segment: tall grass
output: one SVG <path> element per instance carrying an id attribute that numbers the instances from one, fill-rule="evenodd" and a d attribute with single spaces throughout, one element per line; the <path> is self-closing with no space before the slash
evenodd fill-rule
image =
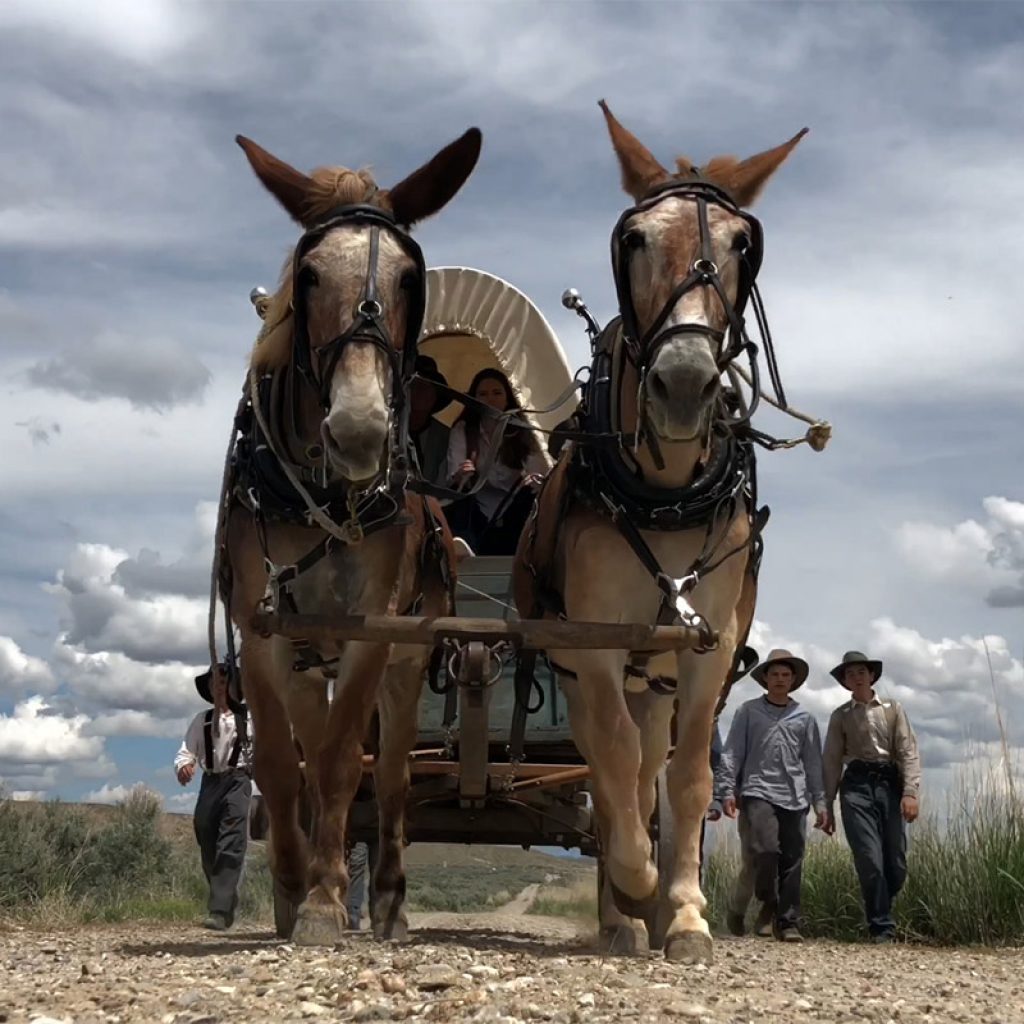
<path id="1" fill-rule="evenodd" d="M 1017 771 L 1008 748 L 1004 746 L 1000 757 L 988 764 L 976 761 L 956 778 L 944 812 L 927 815 L 909 828 L 908 879 L 894 907 L 898 931 L 904 938 L 944 945 L 999 945 L 1024 943 L 1024 808 L 1018 796 Z M 852 941 L 865 935 L 864 910 L 850 852 L 841 832 L 832 840 L 815 839 L 809 843 L 803 871 L 802 906 L 805 934 Z M 738 854 L 733 845 L 710 856 L 705 884 L 710 920 L 723 925 L 729 895 L 738 869 Z"/>
<path id="2" fill-rule="evenodd" d="M 206 887 L 192 837 L 173 841 L 162 832 L 159 798 L 139 790 L 102 818 L 70 804 L 16 804 L 0 795 L 0 920 L 36 921 L 48 925 L 133 919 L 194 920 L 205 911 Z M 934 812 L 909 828 L 908 881 L 894 908 L 899 932 L 905 938 L 943 945 L 996 945 L 1024 943 L 1024 806 L 1019 796 L 1017 769 L 1006 746 L 995 762 L 972 761 L 973 768 L 957 778 L 943 814 Z M 531 912 L 588 919 L 596 919 L 596 880 L 568 864 L 560 879 L 543 874 L 549 869 L 526 866 L 424 866 L 410 871 L 409 894 L 411 909 L 473 911 L 495 908 L 530 882 L 544 884 Z M 860 894 L 849 848 L 841 834 L 829 840 L 814 834 L 804 863 L 802 901 L 804 931 L 807 935 L 854 941 L 866 933 Z M 739 862 L 735 839 L 724 843 L 708 857 L 704 885 L 710 922 L 721 929 Z M 271 917 L 272 887 L 263 844 L 250 843 L 240 917 L 265 921 Z"/>
<path id="3" fill-rule="evenodd" d="M 162 806 L 157 795 L 138 788 L 101 820 L 80 806 L 59 803 L 19 804 L 0 793 L 0 919 L 53 925 L 134 919 L 193 920 L 204 912 L 207 893 L 196 846 L 170 840 L 161 831 Z M 267 917 L 272 904 L 270 879 L 262 848 L 250 846 L 240 910 L 241 917 Z"/>

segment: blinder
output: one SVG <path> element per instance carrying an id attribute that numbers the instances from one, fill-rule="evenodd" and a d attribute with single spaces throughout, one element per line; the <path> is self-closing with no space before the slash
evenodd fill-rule
<path id="1" fill-rule="evenodd" d="M 346 347 L 355 342 L 372 344 L 386 356 L 392 369 L 391 410 L 396 414 L 404 408 L 407 389 L 414 371 L 416 348 L 426 305 L 426 270 L 422 251 L 414 239 L 402 228 L 388 211 L 368 204 L 352 204 L 336 208 L 306 231 L 296 246 L 293 263 L 294 360 L 298 371 L 316 392 L 322 408 L 326 411 L 330 405 L 329 389 L 334 371 Z M 305 289 L 300 279 L 302 259 L 333 229 L 346 226 L 370 227 L 370 247 L 363 290 L 352 321 L 348 329 L 314 351 L 311 346 L 308 330 Z M 415 264 L 417 284 L 410 292 L 405 334 L 400 348 L 396 348 L 384 319 L 384 310 L 379 298 L 377 280 L 381 230 L 392 235 Z"/>
<path id="2" fill-rule="evenodd" d="M 720 371 L 749 346 L 743 315 L 763 259 L 763 232 L 758 219 L 740 208 L 724 189 L 700 179 L 687 181 L 672 181 L 654 190 L 621 215 L 613 231 L 611 242 L 612 265 L 624 334 L 630 356 L 643 378 L 662 346 L 674 337 L 686 334 L 702 334 L 712 341 Z M 686 278 L 677 284 L 649 329 L 641 336 L 631 289 L 626 225 L 635 216 L 655 207 L 669 197 L 696 202 L 700 235 L 700 251 Z M 739 280 L 735 302 L 731 302 L 725 291 L 714 256 L 708 217 L 708 205 L 718 206 L 743 219 L 750 228 L 750 243 L 741 255 Z M 703 324 L 680 324 L 665 328 L 664 324 L 681 298 L 691 290 L 712 287 L 721 301 L 729 322 L 728 331 L 724 332 Z"/>

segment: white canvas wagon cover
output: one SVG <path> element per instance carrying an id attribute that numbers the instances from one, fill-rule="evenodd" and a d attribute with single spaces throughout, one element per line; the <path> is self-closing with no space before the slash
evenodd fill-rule
<path id="1" fill-rule="evenodd" d="M 485 367 L 501 369 L 511 381 L 525 409 L 547 409 L 572 386 L 572 372 L 558 338 L 538 307 L 522 292 L 496 275 L 466 267 L 440 267 L 427 270 L 427 300 L 419 351 L 434 358 L 452 388 L 465 392 L 476 373 Z M 542 428 L 549 430 L 570 415 L 578 402 L 575 394 L 553 411 L 529 416 Z M 455 402 L 437 417 L 450 424 L 461 411 L 461 405 Z"/>

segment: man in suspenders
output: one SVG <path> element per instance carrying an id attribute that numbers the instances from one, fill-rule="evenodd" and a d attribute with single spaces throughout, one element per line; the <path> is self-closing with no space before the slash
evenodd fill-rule
<path id="1" fill-rule="evenodd" d="M 194 830 L 200 848 L 203 870 L 209 884 L 208 914 L 202 926 L 215 930 L 224 930 L 232 926 L 237 905 L 248 835 L 248 823 L 252 784 L 248 759 L 248 714 L 244 704 L 237 703 L 229 696 L 227 668 L 221 664 L 196 678 L 197 692 L 214 706 L 196 715 L 188 727 L 184 741 L 175 758 L 174 765 L 178 781 L 185 787 L 194 777 L 197 764 L 203 768 L 201 787 L 194 813 Z"/>
<path id="2" fill-rule="evenodd" d="M 852 699 L 833 711 L 826 736 L 823 759 L 826 801 L 830 809 L 838 791 L 843 822 L 861 887 L 872 942 L 885 943 L 895 942 L 896 930 L 891 904 L 906 880 L 906 824 L 917 819 L 921 771 L 916 739 L 903 708 L 897 701 L 880 699 L 873 690 L 882 672 L 882 662 L 850 650 L 830 674 L 851 693 Z"/>

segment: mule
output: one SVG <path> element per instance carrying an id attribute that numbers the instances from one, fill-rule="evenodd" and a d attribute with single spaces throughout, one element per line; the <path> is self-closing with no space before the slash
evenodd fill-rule
<path id="1" fill-rule="evenodd" d="M 409 781 L 408 756 L 417 736 L 417 706 L 429 649 L 376 643 L 291 640 L 258 634 L 252 622 L 257 610 L 279 609 L 318 614 L 450 614 L 452 541 L 437 504 L 408 490 L 407 395 L 425 303 L 425 269 L 421 251 L 408 233 L 411 226 L 446 206 L 478 163 L 482 135 L 474 127 L 390 190 L 380 188 L 368 172 L 326 167 L 305 175 L 244 137 L 237 138 L 259 180 L 304 230 L 265 312 L 264 326 L 250 357 L 248 389 L 236 420 L 240 434 L 220 538 L 222 591 L 241 636 L 241 683 L 254 723 L 254 771 L 270 820 L 270 862 L 279 904 L 278 932 L 303 945 L 334 945 L 347 929 L 346 824 L 361 776 L 363 747 L 375 709 L 379 714 L 379 749 L 374 775 L 380 826 L 372 920 L 375 937 L 405 938 L 404 808 Z M 305 759 L 305 783 L 315 814 L 310 843 L 301 825 L 299 796 L 303 783 L 299 747 Z M 334 698 L 329 703 L 326 682 L 334 679 Z"/>
<path id="2" fill-rule="evenodd" d="M 585 396 L 581 429 L 602 442 L 569 444 L 539 498 L 535 520 L 521 538 L 516 567 L 516 596 L 522 615 L 561 615 L 571 621 L 685 623 L 699 628 L 703 649 L 657 655 L 645 652 L 548 650 L 562 680 L 574 739 L 591 769 L 595 812 L 602 854 L 602 936 L 612 949 L 633 950 L 637 918 L 646 924 L 649 942 L 673 960 L 710 962 L 713 950 L 699 878 L 701 824 L 711 799 L 710 743 L 716 707 L 744 644 L 754 612 L 760 528 L 751 445 L 741 429 L 753 409 L 737 410 L 721 380 L 733 360 L 746 353 L 757 362 L 742 316 L 760 263 L 762 230 L 746 209 L 804 134 L 744 161 L 722 156 L 700 169 L 683 157 L 670 172 L 601 104 L 626 191 L 635 200 L 614 228 L 612 254 L 620 315 L 594 341 L 595 358 Z M 656 867 L 649 830 L 662 771 L 664 796 L 670 804 L 675 844 L 664 843 Z"/>

